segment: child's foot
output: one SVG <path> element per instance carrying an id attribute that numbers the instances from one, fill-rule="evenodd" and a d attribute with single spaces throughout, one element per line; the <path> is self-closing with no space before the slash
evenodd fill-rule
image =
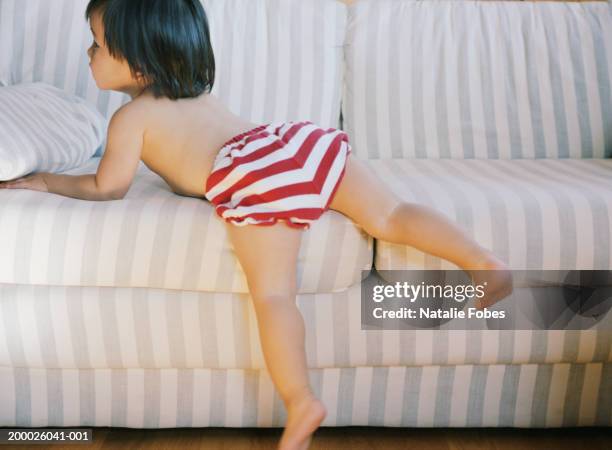
<path id="1" fill-rule="evenodd" d="M 288 417 L 286 425 L 279 444 L 278 450 L 307 450 L 310 444 L 313 434 L 325 417 L 327 413 L 326 409 L 322 402 L 311 394 L 308 394 L 294 401 L 288 408 Z"/>
<path id="2" fill-rule="evenodd" d="M 486 253 L 483 257 L 474 264 L 468 272 L 474 285 L 484 285 L 484 291 L 485 295 L 479 299 L 477 297 L 475 305 L 477 309 L 483 309 L 494 304 L 510 295 L 513 290 L 512 276 L 511 272 L 506 264 L 490 253 Z"/>

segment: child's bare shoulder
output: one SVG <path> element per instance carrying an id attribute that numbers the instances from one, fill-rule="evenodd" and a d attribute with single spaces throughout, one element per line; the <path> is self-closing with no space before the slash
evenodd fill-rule
<path id="1" fill-rule="evenodd" d="M 133 136 L 138 135 L 142 135 L 146 129 L 147 118 L 145 106 L 140 102 L 132 100 L 116 110 L 109 121 L 108 130 L 108 135 L 129 135 Z"/>

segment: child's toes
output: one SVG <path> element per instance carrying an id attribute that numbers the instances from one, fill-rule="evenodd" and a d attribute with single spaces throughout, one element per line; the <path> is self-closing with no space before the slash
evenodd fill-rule
<path id="1" fill-rule="evenodd" d="M 477 300 L 476 306 L 479 310 L 493 305 L 499 301 L 509 296 L 513 291 L 512 275 L 510 270 L 490 270 L 481 278 L 487 283 L 484 290 L 485 294 L 483 298 Z"/>

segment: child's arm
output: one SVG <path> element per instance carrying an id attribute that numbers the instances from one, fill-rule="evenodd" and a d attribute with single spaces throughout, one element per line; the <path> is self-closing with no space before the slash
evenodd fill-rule
<path id="1" fill-rule="evenodd" d="M 92 174 L 75 176 L 58 174 L 44 173 L 43 177 L 46 182 L 49 192 L 78 199 L 98 201 L 122 199 L 128 191 L 137 170 L 141 158 L 144 130 L 138 108 L 131 108 L 128 103 L 118 110 L 113 116 L 109 124 L 106 147 L 96 174 Z"/>

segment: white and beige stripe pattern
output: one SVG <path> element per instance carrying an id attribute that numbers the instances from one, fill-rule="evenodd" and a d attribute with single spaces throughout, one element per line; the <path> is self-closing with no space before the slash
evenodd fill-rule
<path id="1" fill-rule="evenodd" d="M 96 369 L 113 368 L 160 368 L 265 369 L 252 302 L 247 294 L 239 294 L 162 289 L 44 286 L 0 284 L 0 366 L 8 367 Z M 305 323 L 307 363 L 313 369 L 339 367 L 516 364 L 536 364 L 612 362 L 612 311 L 599 321 L 600 328 L 584 330 L 452 330 L 452 323 L 442 324 L 440 330 L 361 330 L 360 284 L 356 284 L 340 292 L 298 295 L 296 302 Z"/>
<path id="2" fill-rule="evenodd" d="M 227 237 L 225 225 L 205 199 L 180 196 L 171 191 L 165 181 L 141 163 L 134 181 L 125 198 L 120 201 L 87 201 L 30 190 L 1 190 L 0 196 L 0 283 L 31 285 L 123 287 L 143 287 L 215 292 L 248 292 L 246 279 Z M 299 293 L 328 292 L 343 289 L 361 280 L 361 270 L 370 270 L 373 256 L 373 240 L 345 216 L 335 211 L 327 211 L 304 237 L 297 263 Z M 101 158 L 93 158 L 80 167 L 64 173 L 73 175 L 95 173 Z"/>
<path id="3" fill-rule="evenodd" d="M 516 270 L 612 270 L 612 159 L 518 159 L 514 160 L 494 159 L 398 159 L 368 160 L 371 168 L 398 196 L 408 202 L 423 204 L 436 209 L 465 230 L 468 235 L 490 250 Z M 456 269 L 452 263 L 424 253 L 412 247 L 393 244 L 378 239 L 376 243 L 375 266 L 379 269 Z"/>
<path id="4" fill-rule="evenodd" d="M 287 413 L 264 365 L 255 318 L 244 277 L 228 243 L 222 223 L 202 199 L 179 197 L 144 164 L 124 201 L 89 202 L 30 191 L 0 192 L 0 408 L 0 427 L 87 426 L 145 428 L 226 426 L 231 427 L 284 426 Z M 403 73 L 367 60 L 364 48 L 376 49 L 385 64 L 401 45 L 414 50 L 424 41 L 439 49 L 468 51 L 440 38 L 432 8 L 452 8 L 445 1 L 434 7 L 418 2 L 380 0 L 355 2 L 347 44 L 346 126 L 364 158 L 373 159 L 371 166 L 403 198 L 430 204 L 454 218 L 480 241 L 519 268 L 552 268 L 556 260 L 565 268 L 610 268 L 610 160 L 526 161 L 510 166 L 507 161 L 467 161 L 470 157 L 609 156 L 609 46 L 607 16 L 590 6 L 562 10 L 491 6 L 489 10 L 458 1 L 480 18 L 489 13 L 505 27 L 493 42 L 515 57 L 514 78 L 480 74 L 484 92 L 500 80 L 508 81 L 506 96 L 519 95 L 519 108 L 510 108 L 507 120 L 488 114 L 505 103 L 479 95 L 466 77 L 467 89 L 455 89 L 465 102 L 429 105 L 422 100 L 452 80 L 423 77 L 403 84 L 391 77 Z M 352 425 L 420 427 L 491 426 L 542 427 L 612 425 L 612 336 L 605 330 L 563 330 L 553 331 L 361 330 L 360 270 L 372 267 L 374 246 L 371 238 L 344 216 L 330 210 L 304 236 L 298 261 L 298 305 L 306 327 L 306 353 L 313 390 L 329 408 L 323 427 Z M 220 60 L 218 94 L 237 112 L 257 123 L 308 118 L 323 126 L 338 126 L 346 6 L 332 0 L 207 0 Z M 0 84 L 41 78 L 91 99 L 108 116 L 124 99 L 95 91 L 82 56 L 87 29 L 79 25 L 85 0 L 0 0 Z M 546 45 L 566 53 L 563 61 L 551 59 L 547 71 L 562 93 L 550 107 L 538 76 L 527 83 L 526 64 L 541 53 L 520 53 L 519 44 L 532 43 L 528 29 L 544 34 Z M 400 19 L 408 10 L 426 28 L 422 39 L 394 41 L 387 49 L 382 33 L 368 40 L 372 16 L 393 32 L 399 21 L 383 22 L 390 6 Z M 375 257 L 378 268 L 441 267 L 440 263 L 379 240 Z M 463 59 L 439 57 L 452 70 L 464 73 L 486 55 L 475 45 Z M 477 45 L 476 33 L 491 32 L 477 20 L 456 22 L 466 41 Z M 409 110 L 392 103 L 406 96 L 405 86 L 420 92 Z M 463 162 L 391 160 L 416 156 L 469 158 Z M 449 133 L 432 125 L 445 106 L 449 112 Z M 464 127 L 485 125 L 494 134 L 456 134 Z M 589 111 L 572 124 L 560 112 Z M 94 173 L 98 158 L 70 174 Z M 502 43 L 500 37 L 518 31 L 517 44 Z M 532 127 L 526 112 L 552 128 Z M 582 67 L 584 78 L 566 79 L 565 74 Z M 594 52 L 581 54 L 575 51 L 578 40 Z M 527 28 L 531 12 L 543 27 Z M 553 29 L 549 19 L 559 13 L 563 19 Z M 567 29 L 580 32 L 563 41 Z M 460 147 L 447 144 L 459 136 Z"/>
<path id="5" fill-rule="evenodd" d="M 91 44 L 92 38 L 89 26 L 84 16 L 87 0 L 0 0 L 0 79 L 6 86 L 27 82 L 44 82 L 84 98 L 97 107 L 102 114 L 108 117 L 129 98 L 119 93 L 99 90 L 91 76 L 88 64 L 89 60 L 86 51 Z"/>
<path id="6" fill-rule="evenodd" d="M 106 121 L 94 107 L 79 97 L 44 83 L 26 83 L 18 86 L 9 86 L 0 88 L 0 180 L 13 180 L 34 172 L 48 172 L 57 173 L 82 166 L 92 157 L 104 139 Z"/>
<path id="7" fill-rule="evenodd" d="M 612 363 L 563 363 L 557 364 L 426 366 L 420 367 L 341 367 L 309 370 L 314 393 L 326 404 L 328 414 L 321 426 L 457 427 L 537 427 L 612 426 L 610 390 L 612 377 Z M 0 368 L 0 427 L 80 427 L 84 426 L 142 428 L 211 427 L 283 427 L 287 419 L 286 410 L 266 371 L 233 369 L 225 370 L 201 369 L 46 369 Z"/>
<path id="8" fill-rule="evenodd" d="M 346 5 L 332 0 L 201 0 L 208 16 L 216 64 L 216 78 L 213 91 L 235 114 L 258 124 L 282 120 L 310 120 L 322 126 L 339 128 L 341 85 L 343 74 L 342 55 L 346 24 Z M 0 86 L 32 81 L 43 81 L 87 99 L 108 118 L 129 99 L 125 94 L 98 90 L 90 72 L 86 51 L 92 39 L 84 14 L 88 0 L 0 0 Z"/>
<path id="9" fill-rule="evenodd" d="M 349 135 L 356 154 L 366 159 L 403 158 L 503 159 L 526 158 L 612 158 L 612 3 L 435 1 L 364 0 L 350 6 L 345 52 L 346 72 L 343 101 L 343 126 Z"/>

